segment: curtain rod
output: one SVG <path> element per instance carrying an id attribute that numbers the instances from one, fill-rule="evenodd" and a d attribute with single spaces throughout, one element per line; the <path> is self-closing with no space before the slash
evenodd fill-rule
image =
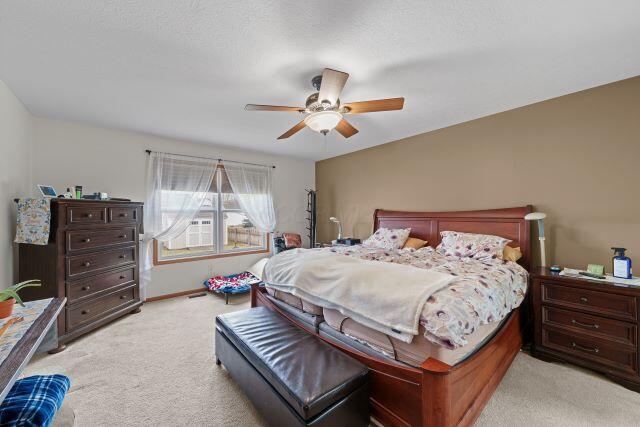
<path id="1" fill-rule="evenodd" d="M 219 162 L 227 162 L 243 164 L 258 166 L 270 167 L 274 169 L 277 167 L 274 165 L 267 165 L 254 163 L 235 161 L 231 160 L 227 160 L 220 158 L 213 158 L 198 156 L 180 154 L 174 153 L 164 152 L 160 152 L 147 149 L 145 151 L 148 155 L 153 152 L 178 156 L 194 158 L 212 160 L 216 160 Z"/>

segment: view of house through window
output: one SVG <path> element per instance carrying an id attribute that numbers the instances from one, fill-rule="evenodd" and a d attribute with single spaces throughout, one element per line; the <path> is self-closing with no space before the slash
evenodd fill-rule
<path id="1" fill-rule="evenodd" d="M 255 228 L 247 216 L 241 209 L 228 181 L 223 168 L 218 168 L 213 180 L 210 191 L 205 195 L 205 202 L 198 214 L 191 222 L 183 233 L 172 240 L 158 243 L 158 256 L 160 260 L 197 257 L 219 254 L 266 249 L 266 235 Z M 162 190 L 162 219 L 165 224 L 169 224 L 177 214 L 186 197 L 191 197 L 190 193 L 168 190 Z"/>

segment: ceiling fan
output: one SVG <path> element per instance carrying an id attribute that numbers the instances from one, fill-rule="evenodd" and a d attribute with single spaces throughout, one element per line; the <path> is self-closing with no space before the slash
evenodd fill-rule
<path id="1" fill-rule="evenodd" d="M 308 97 L 304 108 L 299 107 L 247 104 L 244 110 L 255 111 L 291 111 L 310 114 L 278 138 L 279 140 L 288 138 L 298 132 L 306 126 L 315 131 L 325 135 L 335 128 L 344 138 L 348 138 L 359 132 L 344 117 L 345 115 L 384 111 L 399 110 L 403 109 L 404 98 L 394 98 L 341 104 L 339 97 L 347 81 L 349 74 L 336 70 L 325 68 L 322 75 L 315 76 L 311 82 L 313 87 L 318 91 Z"/>

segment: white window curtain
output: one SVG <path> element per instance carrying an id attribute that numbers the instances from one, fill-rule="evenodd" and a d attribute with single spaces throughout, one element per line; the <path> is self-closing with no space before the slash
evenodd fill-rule
<path id="1" fill-rule="evenodd" d="M 227 161 L 223 161 L 223 163 L 230 185 L 241 208 L 255 227 L 262 232 L 271 233 L 275 230 L 276 224 L 276 217 L 273 199 L 273 184 L 272 180 L 273 170 L 271 166 L 252 165 Z"/>
<path id="2" fill-rule="evenodd" d="M 186 230 L 201 208 L 207 197 L 210 190 L 218 162 L 216 160 L 204 159 L 154 152 L 150 152 L 147 173 L 147 197 L 144 209 L 144 241 L 142 246 L 140 279 L 141 297 L 145 298 L 147 285 L 150 279 L 150 271 L 152 267 L 153 239 L 163 242 L 176 238 Z M 171 211 L 171 215 L 162 216 L 165 211 Z"/>

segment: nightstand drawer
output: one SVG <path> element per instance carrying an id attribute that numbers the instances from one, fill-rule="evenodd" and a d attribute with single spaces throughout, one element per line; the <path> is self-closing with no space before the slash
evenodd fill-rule
<path id="1" fill-rule="evenodd" d="M 636 373 L 637 369 L 637 354 L 635 350 L 629 349 L 594 338 L 584 336 L 578 333 L 561 332 L 542 327 L 542 345 L 547 348 L 565 353 L 569 355 L 592 361 L 619 371 L 630 372 Z"/>
<path id="2" fill-rule="evenodd" d="M 635 346 L 636 342 L 636 325 L 622 321 L 610 319 L 552 307 L 542 306 L 542 324 L 552 326 L 563 328 L 577 332 L 584 332 L 622 343 L 631 346 Z"/>
<path id="3" fill-rule="evenodd" d="M 564 307 L 573 308 L 583 310 L 597 314 L 616 317 L 622 319 L 635 321 L 637 317 L 636 300 L 634 297 L 624 295 L 594 291 L 566 286 L 553 284 L 549 282 L 543 282 L 541 285 L 541 299 L 543 303 L 558 305 Z"/>

